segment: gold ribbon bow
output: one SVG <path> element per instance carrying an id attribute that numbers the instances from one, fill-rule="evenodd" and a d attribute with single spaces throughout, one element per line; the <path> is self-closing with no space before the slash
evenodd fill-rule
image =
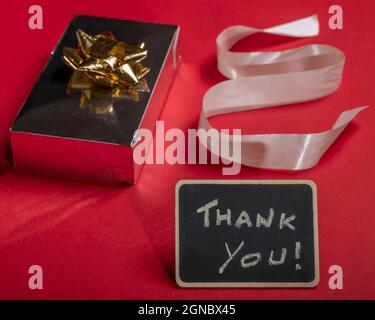
<path id="1" fill-rule="evenodd" d="M 85 106 L 89 105 L 92 110 L 99 113 L 109 112 L 113 110 L 112 102 L 113 98 L 139 100 L 139 92 L 149 92 L 149 88 L 144 77 L 151 69 L 140 64 L 147 56 L 147 51 L 144 43 L 138 43 L 134 44 L 117 41 L 113 35 L 108 32 L 92 36 L 79 29 L 76 33 L 78 41 L 78 48 L 63 47 L 63 60 L 65 64 L 74 70 L 74 71 L 68 84 L 67 93 L 77 92 L 81 92 L 80 106 Z"/>

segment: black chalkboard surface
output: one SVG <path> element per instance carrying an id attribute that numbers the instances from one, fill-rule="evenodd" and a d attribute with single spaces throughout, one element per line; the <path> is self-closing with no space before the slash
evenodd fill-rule
<path id="1" fill-rule="evenodd" d="M 179 285 L 185 287 L 314 287 L 319 281 L 317 214 L 316 187 L 312 181 L 289 180 L 285 181 L 219 180 L 192 181 L 187 180 L 178 182 L 176 188 L 176 280 Z"/>

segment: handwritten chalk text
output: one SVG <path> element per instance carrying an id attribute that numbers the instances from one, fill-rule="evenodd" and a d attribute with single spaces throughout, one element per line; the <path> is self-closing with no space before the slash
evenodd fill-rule
<path id="1" fill-rule="evenodd" d="M 293 223 L 296 218 L 294 214 L 288 215 L 282 212 L 277 215 L 274 209 L 270 208 L 266 214 L 257 213 L 251 216 L 247 211 L 243 210 L 238 214 L 234 214 L 232 209 L 226 208 L 225 210 L 218 208 L 218 199 L 215 199 L 199 207 L 196 212 L 203 215 L 203 227 L 208 228 L 214 224 L 218 227 L 224 225 L 240 229 L 245 228 L 264 228 L 268 229 L 272 227 L 275 227 L 281 230 L 284 229 L 295 231 L 296 227 Z"/>
<path id="2" fill-rule="evenodd" d="M 291 256 L 287 248 L 283 247 L 278 249 L 271 250 L 268 252 L 262 254 L 260 251 L 242 254 L 242 249 L 246 243 L 243 241 L 234 249 L 231 251 L 226 241 L 225 243 L 225 247 L 228 257 L 218 270 L 219 274 L 223 274 L 227 267 L 234 262 L 232 262 L 235 258 L 239 258 L 240 265 L 242 269 L 248 269 L 256 266 L 261 263 L 263 256 L 266 256 L 265 262 L 270 266 L 280 266 L 285 264 L 287 260 L 287 255 Z M 295 242 L 295 254 L 292 258 L 297 260 L 300 258 L 301 242 Z M 302 269 L 301 265 L 297 263 L 295 266 L 295 270 L 297 271 Z"/>

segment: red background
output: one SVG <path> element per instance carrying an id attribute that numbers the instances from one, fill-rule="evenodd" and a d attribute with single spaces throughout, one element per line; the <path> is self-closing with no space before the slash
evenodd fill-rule
<path id="1" fill-rule="evenodd" d="M 375 236 L 374 192 L 375 182 L 374 157 L 375 110 L 373 106 L 360 114 L 326 154 L 316 168 L 298 173 L 281 173 L 243 167 L 237 179 L 313 179 L 318 187 L 319 230 L 321 281 L 316 289 L 181 289 L 174 283 L 174 187 L 179 179 L 221 179 L 221 166 L 183 165 L 149 165 L 145 167 L 136 186 L 110 187 L 15 174 L 8 170 L 0 156 L 0 270 L 0 298 L 64 298 L 233 299 L 250 299 L 375 298 Z M 275 1 L 270 0 L 192 1 L 140 1 L 109 0 L 19 1 L 3 0 L 0 9 L 1 36 L 0 117 L 0 151 L 9 158 L 8 128 L 40 73 L 63 30 L 75 14 L 88 14 L 177 24 L 181 25 L 180 50 L 183 60 L 162 117 L 168 128 L 177 127 L 185 130 L 196 127 L 203 94 L 209 87 L 223 79 L 215 67 L 215 38 L 222 29 L 232 24 L 245 24 L 257 27 L 267 27 L 317 13 L 321 22 L 321 35 L 315 39 L 292 41 L 276 37 L 256 36 L 240 43 L 238 50 L 281 49 L 312 42 L 336 45 L 348 55 L 342 87 L 334 95 L 315 102 L 219 117 L 212 122 L 219 127 L 238 126 L 249 132 L 311 132 L 328 129 L 341 111 L 362 105 L 373 104 L 375 96 L 373 88 L 375 43 L 373 38 L 375 5 L 372 0 L 323 1 L 301 0 Z M 344 31 L 328 29 L 328 7 L 333 4 L 341 4 L 344 10 Z M 28 7 L 33 4 L 41 4 L 44 10 L 44 30 L 28 29 Z M 28 267 L 33 264 L 42 265 L 44 272 L 44 289 L 32 291 L 28 287 Z M 335 263 L 344 269 L 344 289 L 332 291 L 328 286 L 328 268 Z"/>

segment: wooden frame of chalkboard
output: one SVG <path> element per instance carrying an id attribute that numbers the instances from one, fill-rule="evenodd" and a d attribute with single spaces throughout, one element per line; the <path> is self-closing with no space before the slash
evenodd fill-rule
<path id="1" fill-rule="evenodd" d="M 303 288 L 301 287 L 309 288 L 316 287 L 318 284 L 320 279 L 319 268 L 319 256 L 318 233 L 317 200 L 317 195 L 316 186 L 314 182 L 310 180 L 181 180 L 176 184 L 175 195 L 175 279 L 177 284 L 181 287 L 185 287 L 189 288 L 194 287 L 214 287 L 229 288 L 233 287 L 246 288 Z M 310 186 L 312 192 L 313 226 L 313 243 L 314 255 L 313 259 L 314 263 L 314 278 L 308 282 L 266 282 L 262 281 L 246 282 L 187 282 L 181 279 L 180 272 L 180 219 L 179 214 L 180 210 L 179 206 L 180 200 L 180 188 L 185 185 L 193 185 L 191 184 L 206 185 L 204 184 L 233 185 L 239 185 L 243 184 L 254 185 L 297 185 L 301 184 Z"/>

